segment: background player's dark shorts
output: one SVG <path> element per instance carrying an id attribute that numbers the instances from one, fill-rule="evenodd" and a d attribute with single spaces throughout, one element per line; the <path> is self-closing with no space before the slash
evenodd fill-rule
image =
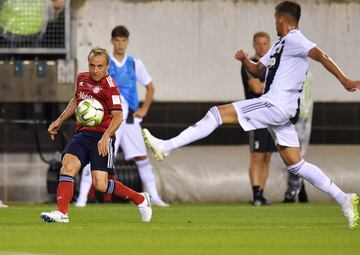
<path id="1" fill-rule="evenodd" d="M 249 141 L 250 151 L 253 152 L 273 152 L 277 151 L 277 149 L 273 139 L 271 135 L 267 129 L 256 129 L 258 130 L 249 131 Z"/>
<path id="2" fill-rule="evenodd" d="M 83 168 L 86 164 L 90 162 L 91 170 L 98 170 L 105 171 L 109 173 L 113 173 L 114 159 L 114 139 L 111 139 L 107 156 L 104 157 L 99 155 L 98 152 L 97 145 L 103 134 L 103 133 L 92 131 L 81 131 L 81 132 L 74 134 L 70 142 L 63 151 L 63 155 L 67 153 L 74 155 L 78 157 L 81 163 L 81 168 Z"/>

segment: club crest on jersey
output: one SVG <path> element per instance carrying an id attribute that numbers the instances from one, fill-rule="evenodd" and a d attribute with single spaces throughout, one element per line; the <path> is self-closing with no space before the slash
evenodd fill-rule
<path id="1" fill-rule="evenodd" d="M 99 85 L 96 85 L 93 89 L 93 91 L 95 94 L 99 93 L 102 89 Z"/>
<path id="2" fill-rule="evenodd" d="M 83 82 L 82 80 L 79 84 L 79 86 L 83 86 Z"/>

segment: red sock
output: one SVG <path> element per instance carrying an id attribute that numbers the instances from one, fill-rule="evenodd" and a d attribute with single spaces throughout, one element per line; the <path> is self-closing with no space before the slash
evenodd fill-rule
<path id="1" fill-rule="evenodd" d="M 69 205 L 72 199 L 73 195 L 74 185 L 74 181 L 73 177 L 66 175 L 60 175 L 59 182 L 57 189 L 57 200 L 58 210 L 65 214 L 66 214 L 69 208 Z"/>
<path id="2" fill-rule="evenodd" d="M 113 194 L 117 196 L 122 198 L 129 199 L 136 205 L 137 205 L 141 204 L 144 200 L 144 196 L 128 187 L 127 187 L 118 181 L 114 181 L 115 186 L 114 189 Z M 111 179 L 109 182 L 112 181 Z"/>
<path id="3" fill-rule="evenodd" d="M 103 195 L 103 202 L 108 203 L 112 202 L 112 194 L 109 194 L 105 192 Z M 108 174 L 108 179 L 111 180 L 115 180 L 115 176 L 110 174 Z"/>
<path id="4" fill-rule="evenodd" d="M 96 199 L 96 193 L 95 189 L 93 185 L 92 184 L 88 194 L 88 200 L 91 201 L 95 201 Z"/>

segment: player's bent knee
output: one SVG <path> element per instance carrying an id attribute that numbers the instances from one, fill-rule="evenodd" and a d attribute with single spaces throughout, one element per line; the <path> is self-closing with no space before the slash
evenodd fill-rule
<path id="1" fill-rule="evenodd" d="M 237 114 L 235 109 L 233 105 L 231 104 L 225 104 L 227 105 L 222 105 L 215 108 L 219 110 L 218 111 L 221 119 L 222 124 L 234 124 L 238 122 Z"/>
<path id="2" fill-rule="evenodd" d="M 60 170 L 60 174 L 70 175 L 71 176 L 75 176 L 76 174 L 80 169 L 81 165 L 80 161 L 76 156 L 69 154 L 65 154 L 62 161 L 62 166 Z"/>
<path id="3" fill-rule="evenodd" d="M 93 182 L 93 183 L 95 190 L 102 192 L 106 192 L 107 188 L 107 183 L 106 185 L 102 182 Z"/>
<path id="4" fill-rule="evenodd" d="M 93 176 L 93 182 L 94 188 L 98 191 L 102 192 L 106 192 L 108 184 L 108 180 L 106 178 L 96 177 L 94 178 Z"/>

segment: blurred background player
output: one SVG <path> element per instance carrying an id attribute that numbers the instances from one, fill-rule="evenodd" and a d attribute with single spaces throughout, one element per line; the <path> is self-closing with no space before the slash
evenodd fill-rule
<path id="1" fill-rule="evenodd" d="M 169 205 L 163 201 L 158 193 L 152 166 L 147 155 L 147 150 L 141 132 L 141 121 L 147 114 L 153 100 L 154 90 L 152 79 L 141 60 L 127 54 L 126 50 L 128 46 L 130 33 L 125 26 L 116 26 L 111 33 L 111 40 L 113 47 L 113 53 L 110 57 L 109 74 L 116 81 L 121 93 L 124 121 L 121 127 L 116 131 L 115 154 L 116 156 L 120 145 L 121 146 L 125 160 L 134 160 L 137 166 L 143 185 L 143 189 L 150 194 L 152 205 L 159 206 L 165 207 Z M 89 190 L 91 186 L 91 175 L 88 174 L 90 170 L 89 166 L 86 166 L 83 171 L 80 189 L 80 193 L 76 205 L 80 207 L 85 206 Z M 139 105 L 137 87 L 137 82 L 143 85 L 146 89 L 145 99 L 140 108 Z"/>
<path id="2" fill-rule="evenodd" d="M 252 203 L 257 206 L 262 205 L 269 205 L 270 203 L 263 195 L 265 186 L 269 171 L 269 167 L 272 153 L 276 151 L 276 147 L 272 137 L 268 130 L 266 129 L 259 129 L 248 132 L 249 136 L 250 156 L 249 175 L 253 193 L 253 198 Z M 256 98 L 262 95 L 264 91 L 264 85 L 265 75 L 259 79 L 252 76 L 246 69 L 243 64 L 241 67 L 241 75 L 246 99 Z M 270 37 L 268 33 L 264 32 L 258 32 L 253 35 L 253 47 L 255 51 L 255 55 L 250 58 L 254 63 L 258 62 L 260 58 L 264 56 L 270 47 Z"/>
<path id="3" fill-rule="evenodd" d="M 310 143 L 311 130 L 313 107 L 313 102 L 311 94 L 311 83 L 310 76 L 311 75 L 307 74 L 304 84 L 302 93 L 300 99 L 300 113 L 299 118 L 295 125 L 295 128 L 297 132 L 300 144 L 301 154 L 303 158 Z M 305 188 L 304 179 L 301 177 L 290 172 L 288 172 L 288 176 L 287 189 L 284 195 L 283 203 L 292 203 L 296 201 L 304 203 L 309 202 L 308 197 Z"/>
<path id="4" fill-rule="evenodd" d="M 108 178 L 108 172 L 113 171 L 114 165 L 114 140 L 115 132 L 123 121 L 120 96 L 118 88 L 116 84 L 108 74 L 109 56 L 106 50 L 98 47 L 91 50 L 88 56 L 89 72 L 79 73 L 76 80 L 74 97 L 72 97 L 63 113 L 53 122 L 49 125 L 48 132 L 53 140 L 64 121 L 74 115 L 78 103 L 85 99 L 93 98 L 99 101 L 102 105 L 104 109 L 104 115 L 103 119 L 99 125 L 92 127 L 85 127 L 76 122 L 76 132 L 64 150 L 62 160 L 62 166 L 60 170 L 59 183 L 57 189 L 57 210 L 49 212 L 43 212 L 40 216 L 43 221 L 48 222 L 52 222 L 69 223 L 68 211 L 70 202 L 72 200 L 74 187 L 74 177 L 82 167 L 90 162 L 93 184 L 97 190 L 131 200 L 138 208 L 143 222 L 147 222 L 151 220 L 152 214 L 149 195 L 148 193 L 139 193 L 127 187 L 119 182 Z"/>

